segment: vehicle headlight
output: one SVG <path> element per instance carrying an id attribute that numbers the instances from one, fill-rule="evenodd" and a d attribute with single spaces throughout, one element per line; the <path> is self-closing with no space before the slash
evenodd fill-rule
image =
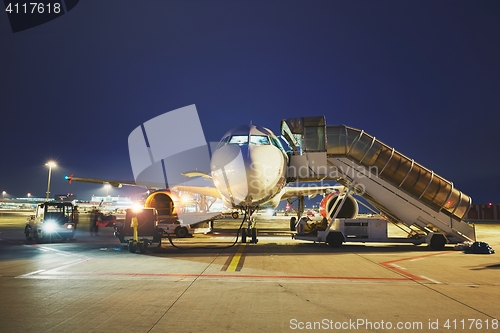
<path id="1" fill-rule="evenodd" d="M 73 229 L 73 225 L 72 224 L 68 224 L 67 227 L 67 229 Z"/>
<path id="2" fill-rule="evenodd" d="M 55 232 L 57 229 L 57 224 L 53 221 L 49 220 L 51 221 L 45 221 L 43 224 L 43 230 L 46 232 Z"/>

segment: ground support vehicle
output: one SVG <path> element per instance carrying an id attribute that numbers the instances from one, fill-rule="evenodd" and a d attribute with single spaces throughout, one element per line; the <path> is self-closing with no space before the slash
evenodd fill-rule
<path id="1" fill-rule="evenodd" d="M 78 211 L 74 205 L 70 202 L 46 202 L 38 205 L 35 214 L 28 217 L 24 232 L 27 240 L 33 240 L 37 242 L 48 240 L 60 239 L 64 240 L 69 239 L 73 239 L 78 222 Z"/>
<path id="2" fill-rule="evenodd" d="M 165 216 L 159 216 L 156 208 L 141 208 L 139 209 L 126 209 L 125 222 L 116 222 L 114 226 L 115 230 L 114 235 L 123 243 L 127 244 L 128 248 L 131 253 L 135 253 L 138 249 L 140 253 L 145 253 L 150 245 L 161 246 L 161 242 L 162 238 L 175 236 L 180 238 L 189 237 L 194 233 L 194 229 L 192 225 L 208 221 L 221 214 L 216 212 L 211 214 L 203 213 L 183 214 L 184 221 L 173 215 Z"/>
<path id="3" fill-rule="evenodd" d="M 291 145 L 287 175 L 288 181 L 335 181 L 352 190 L 353 194 L 361 198 L 373 208 L 373 212 L 407 232 L 409 241 L 417 243 L 423 240 L 434 249 L 441 249 L 447 244 L 457 244 L 476 241 L 475 226 L 465 219 L 473 201 L 469 196 L 455 188 L 454 184 L 362 130 L 343 125 L 327 125 L 325 117 L 304 117 L 282 120 L 281 131 L 283 136 Z M 336 216 L 327 215 L 329 220 L 327 232 L 317 231 L 315 237 L 332 244 L 340 244 L 344 241 L 360 241 L 374 239 L 364 231 L 371 222 L 362 222 L 348 221 L 334 225 Z M 324 207 L 328 210 L 337 204 L 339 195 Z M 357 207 L 356 202 L 349 200 L 347 206 Z M 296 238 L 311 237 L 296 234 Z M 393 242 L 389 237 L 385 242 Z"/>
<path id="4" fill-rule="evenodd" d="M 155 243 L 160 245 L 163 232 L 164 231 L 158 228 L 158 217 L 156 209 L 152 208 L 145 208 L 141 209 L 126 209 L 125 222 L 117 222 L 114 226 L 115 230 L 114 235 L 123 243 L 127 244 L 128 248 L 131 253 L 135 253 L 138 249 L 142 253 L 146 252 L 149 246 Z"/>
<path id="5" fill-rule="evenodd" d="M 439 249 L 446 244 L 446 240 L 442 238 L 443 235 L 431 233 L 427 235 L 414 234 L 410 237 L 405 238 L 401 237 L 388 237 L 388 223 L 385 219 L 377 218 L 359 218 L 355 219 L 335 219 L 332 227 L 328 230 L 312 228 L 311 233 L 302 232 L 300 227 L 298 228 L 299 232 L 293 235 L 293 239 L 308 240 L 318 242 L 325 242 L 334 247 L 339 247 L 345 242 L 360 242 L 365 243 L 369 242 L 388 243 L 410 243 L 415 245 L 419 245 L 427 242 L 433 247 Z M 442 239 L 444 243 L 437 243 Z M 437 238 L 431 242 L 433 237 Z"/>
<path id="6" fill-rule="evenodd" d="M 337 208 L 333 205 L 327 216 L 333 216 L 324 227 L 316 228 L 316 225 L 308 225 L 308 217 L 302 217 L 297 224 L 297 233 L 292 234 L 292 238 L 300 240 L 307 240 L 317 242 L 324 242 L 333 247 L 339 247 L 345 242 L 360 242 L 364 243 L 368 242 L 389 243 L 411 243 L 415 245 L 426 243 L 434 250 L 441 250 L 449 241 L 443 233 L 431 232 L 425 233 L 419 230 L 415 230 L 409 233 L 407 238 L 395 237 L 388 237 L 388 221 L 381 218 L 366 218 L 344 219 L 337 219 L 336 217 L 349 193 L 355 185 L 352 183 L 347 192 L 337 198 L 337 200 L 341 199 Z"/>
<path id="7" fill-rule="evenodd" d="M 188 224 L 184 224 L 177 218 L 173 216 L 158 216 L 158 211 L 154 208 L 142 208 L 138 209 L 126 209 L 125 222 L 115 222 L 114 226 L 115 230 L 115 236 L 119 239 L 121 243 L 126 243 L 130 252 L 134 253 L 138 250 L 142 253 L 146 252 L 148 247 L 154 244 L 160 247 L 162 237 L 170 237 L 174 235 L 180 238 L 188 237 L 192 236 L 194 229 Z"/>

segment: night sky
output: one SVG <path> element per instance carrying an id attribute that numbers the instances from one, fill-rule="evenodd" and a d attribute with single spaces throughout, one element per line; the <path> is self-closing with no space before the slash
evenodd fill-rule
<path id="1" fill-rule="evenodd" d="M 217 141 L 232 127 L 252 121 L 279 133 L 280 120 L 293 117 L 325 115 L 328 124 L 345 124 L 365 131 L 454 183 L 456 188 L 471 196 L 475 203 L 500 203 L 499 145 L 500 141 L 500 1 L 202 1 L 82 1 L 69 12 L 51 22 L 13 34 L 6 13 L 0 14 L 0 189 L 12 196 L 45 196 L 48 170 L 44 163 L 52 159 L 58 164 L 52 175 L 51 194 L 73 192 L 81 199 L 90 199 L 91 194 L 106 195 L 104 186 L 92 184 L 68 184 L 62 177 L 73 172 L 74 176 L 133 180 L 127 140 L 131 131 L 146 121 L 163 113 L 192 104 L 196 105 L 207 141 Z M 129 189 L 113 189 L 108 194 L 126 196 Z M 189 124 L 178 124 L 185 127 L 189 136 Z"/>

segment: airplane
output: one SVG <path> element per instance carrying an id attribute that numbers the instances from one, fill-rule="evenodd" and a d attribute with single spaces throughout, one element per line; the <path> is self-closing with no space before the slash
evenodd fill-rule
<path id="1" fill-rule="evenodd" d="M 253 215 L 258 209 L 276 208 L 281 200 L 321 194 L 325 195 L 320 205 L 320 213 L 326 218 L 326 212 L 333 211 L 332 206 L 336 204 L 341 192 L 345 190 L 344 186 L 290 186 L 291 180 L 287 178 L 288 155 L 277 136 L 267 128 L 250 124 L 236 127 L 228 131 L 222 138 L 214 150 L 210 162 L 210 173 L 195 171 L 182 173 L 187 177 L 202 177 L 213 182 L 213 186 L 200 186 L 176 185 L 170 189 L 156 190 L 149 195 L 145 202 L 145 207 L 155 207 L 158 211 L 158 215 L 175 216 L 178 212 L 177 208 L 181 205 L 180 201 L 172 191 L 185 191 L 221 199 L 227 207 L 244 212 L 247 225 L 242 231 L 242 242 L 246 242 L 246 236 L 251 237 L 251 243 L 257 243 L 257 232 L 256 223 Z M 75 177 L 71 175 L 65 177 L 69 182 L 78 181 L 97 183 L 107 183 L 118 188 L 124 185 L 136 185 L 151 188 L 151 184 L 137 182 Z M 338 218 L 355 218 L 358 212 L 358 205 L 354 198 L 348 195 L 348 199 L 339 213 Z M 291 217 L 290 226 L 293 231 L 297 217 Z"/>

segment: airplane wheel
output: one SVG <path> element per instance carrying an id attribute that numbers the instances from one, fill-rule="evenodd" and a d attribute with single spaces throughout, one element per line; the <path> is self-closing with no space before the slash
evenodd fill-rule
<path id="1" fill-rule="evenodd" d="M 244 228 L 242 229 L 241 230 L 241 241 L 242 243 L 246 243 L 247 233 L 245 228 Z"/>
<path id="2" fill-rule="evenodd" d="M 233 219 L 237 219 L 239 216 L 239 212 L 236 211 L 231 214 L 231 215 Z"/>
<path id="3" fill-rule="evenodd" d="M 290 230 L 292 231 L 296 231 L 296 226 L 295 228 L 297 218 L 295 217 L 291 217 L 290 222 Z"/>
<path id="4" fill-rule="evenodd" d="M 189 232 L 187 228 L 185 227 L 177 227 L 175 230 L 175 232 L 176 236 L 180 238 L 184 238 L 188 236 Z"/>
<path id="5" fill-rule="evenodd" d="M 258 229 L 254 228 L 252 230 L 252 243 L 257 244 L 258 240 L 257 239 L 257 230 Z"/>

